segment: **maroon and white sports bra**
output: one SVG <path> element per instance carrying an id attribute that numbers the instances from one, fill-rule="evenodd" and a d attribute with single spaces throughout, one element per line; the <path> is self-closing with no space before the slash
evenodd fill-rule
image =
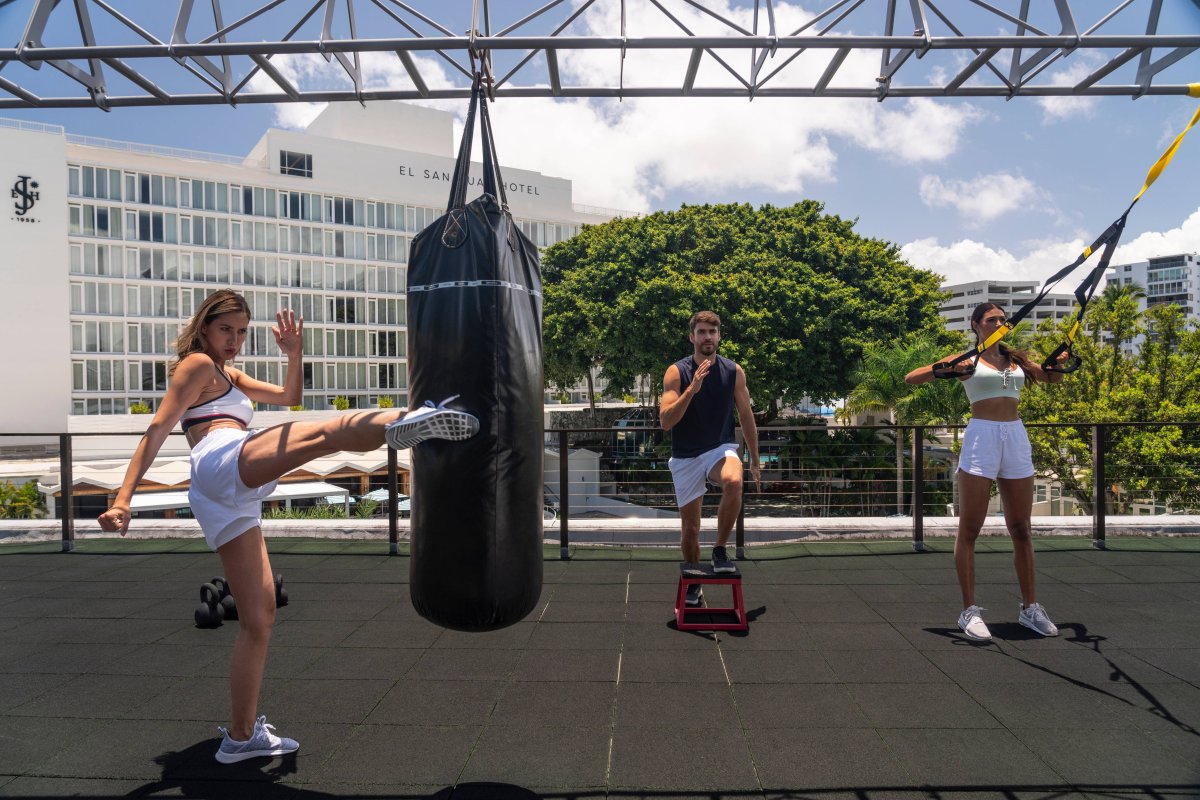
<path id="1" fill-rule="evenodd" d="M 223 370 L 219 370 L 221 375 L 229 384 L 229 389 L 223 394 L 216 398 L 188 408 L 181 418 L 180 424 L 184 432 L 196 424 L 221 419 L 232 419 L 248 426 L 253 417 L 254 409 L 251 401 L 241 390 L 236 387 Z"/>

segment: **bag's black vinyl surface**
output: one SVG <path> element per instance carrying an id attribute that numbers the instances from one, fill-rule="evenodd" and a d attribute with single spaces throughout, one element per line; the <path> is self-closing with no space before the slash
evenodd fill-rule
<path id="1" fill-rule="evenodd" d="M 460 395 L 449 405 L 475 414 L 480 420 L 480 433 L 465 441 L 428 440 L 413 448 L 410 585 L 412 603 L 419 614 L 441 626 L 466 631 L 486 631 L 510 625 L 528 614 L 539 600 L 542 582 L 543 410 L 541 283 L 537 247 L 517 228 L 508 210 L 482 91 L 477 78 L 446 214 L 412 240 L 408 278 L 409 388 L 410 406 Z M 476 107 L 482 121 L 484 195 L 464 204 Z"/>

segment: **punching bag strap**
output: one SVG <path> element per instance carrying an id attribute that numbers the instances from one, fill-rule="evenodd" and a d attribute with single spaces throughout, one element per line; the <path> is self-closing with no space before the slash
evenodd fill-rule
<path id="1" fill-rule="evenodd" d="M 516 234 L 516 225 L 512 224 L 510 211 L 506 194 L 506 189 L 496 151 L 493 130 L 488 109 L 487 101 L 481 101 L 481 123 L 484 158 L 485 185 L 488 178 L 493 178 L 493 185 L 484 191 L 490 191 L 499 203 L 503 213 L 510 216 L 507 241 L 510 250 L 515 252 L 518 245 Z"/>
<path id="2" fill-rule="evenodd" d="M 447 204 L 447 213 L 441 236 L 442 244 L 449 248 L 457 248 L 465 242 L 467 237 L 467 216 L 465 210 L 467 185 L 468 183 L 476 112 L 481 88 L 481 76 L 476 72 L 472 89 L 472 94 L 461 143 L 451 184 L 451 191 Z"/>
<path id="3" fill-rule="evenodd" d="M 501 207 L 505 212 L 509 211 L 505 187 L 495 146 L 493 130 L 488 109 L 488 102 L 481 102 L 481 133 L 484 161 L 483 165 L 484 173 L 485 191 L 496 197 Z"/>

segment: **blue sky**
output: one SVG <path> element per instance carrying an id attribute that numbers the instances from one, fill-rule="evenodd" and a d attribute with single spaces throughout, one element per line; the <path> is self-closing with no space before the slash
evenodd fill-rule
<path id="1" fill-rule="evenodd" d="M 877 102 L 840 99 L 710 99 L 542 100 L 503 98 L 493 106 L 500 155 L 504 163 L 574 180 L 576 202 L 636 211 L 678 208 L 681 203 L 732 202 L 790 204 L 806 198 L 821 200 L 831 213 L 857 219 L 860 233 L 895 242 L 914 265 L 935 270 L 952 281 L 980 278 L 1042 278 L 1066 263 L 1121 213 L 1141 185 L 1148 168 L 1193 115 L 1199 101 L 1184 96 L 1056 100 L 983 98 Z M 0 116 L 64 125 L 69 132 L 232 154 L 246 154 L 267 127 L 302 127 L 320 108 L 294 104 L 160 108 L 156 109 L 0 111 Z M 1200 250 L 1200 132 L 1191 132 L 1173 163 L 1132 213 L 1118 261 Z M 342 84 L 345 80 L 321 61 L 299 58 L 272 61 L 305 89 Z M 563 79 L 582 84 L 618 69 L 613 54 L 597 51 L 562 60 Z M 1167 0 L 1163 30 L 1200 34 L 1200 6 L 1188 0 Z M 627 83 L 664 84 L 658 77 L 679 72 L 676 61 L 630 58 L 624 67 Z M 32 0 L 18 0 L 0 8 L 0 41 L 7 47 L 18 39 Z M 630 35 L 674 32 L 648 4 L 630 3 Z M 467 29 L 471 2 L 416 3 L 457 31 Z M 368 85 L 409 85 L 395 58 L 367 63 Z M 606 0 L 580 20 L 580 32 L 606 32 L 618 5 Z M 781 27 L 793 26 L 827 3 L 776 4 Z M 1177 83 L 1200 80 L 1200 54 L 1194 54 L 1159 79 Z M 154 4 L 151 31 L 167 40 L 176 3 Z M 493 3 L 496 28 L 543 3 Z M 679 0 L 664 3 L 696 32 L 712 22 Z M 463 80 L 432 58 L 425 65 L 432 86 Z M 1085 53 L 1063 61 L 1080 76 L 1092 70 Z M 878 69 L 878 57 L 842 67 L 849 74 Z M 727 14 L 749 20 L 751 3 L 729 2 Z M 427 103 L 462 114 L 466 102 Z"/>

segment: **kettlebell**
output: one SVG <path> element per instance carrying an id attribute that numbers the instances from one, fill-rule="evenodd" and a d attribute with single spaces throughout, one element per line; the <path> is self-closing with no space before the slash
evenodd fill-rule
<path id="1" fill-rule="evenodd" d="M 195 625 L 200 628 L 215 628 L 221 625 L 225 617 L 225 611 L 221 604 L 219 590 L 211 583 L 205 583 L 200 586 L 200 603 L 195 612 Z"/>
<path id="2" fill-rule="evenodd" d="M 238 613 L 235 599 L 230 592 L 227 582 L 220 576 L 213 578 L 211 582 L 218 590 L 220 599 L 219 601 L 224 611 L 224 618 L 229 621 L 233 621 L 238 620 Z"/>

